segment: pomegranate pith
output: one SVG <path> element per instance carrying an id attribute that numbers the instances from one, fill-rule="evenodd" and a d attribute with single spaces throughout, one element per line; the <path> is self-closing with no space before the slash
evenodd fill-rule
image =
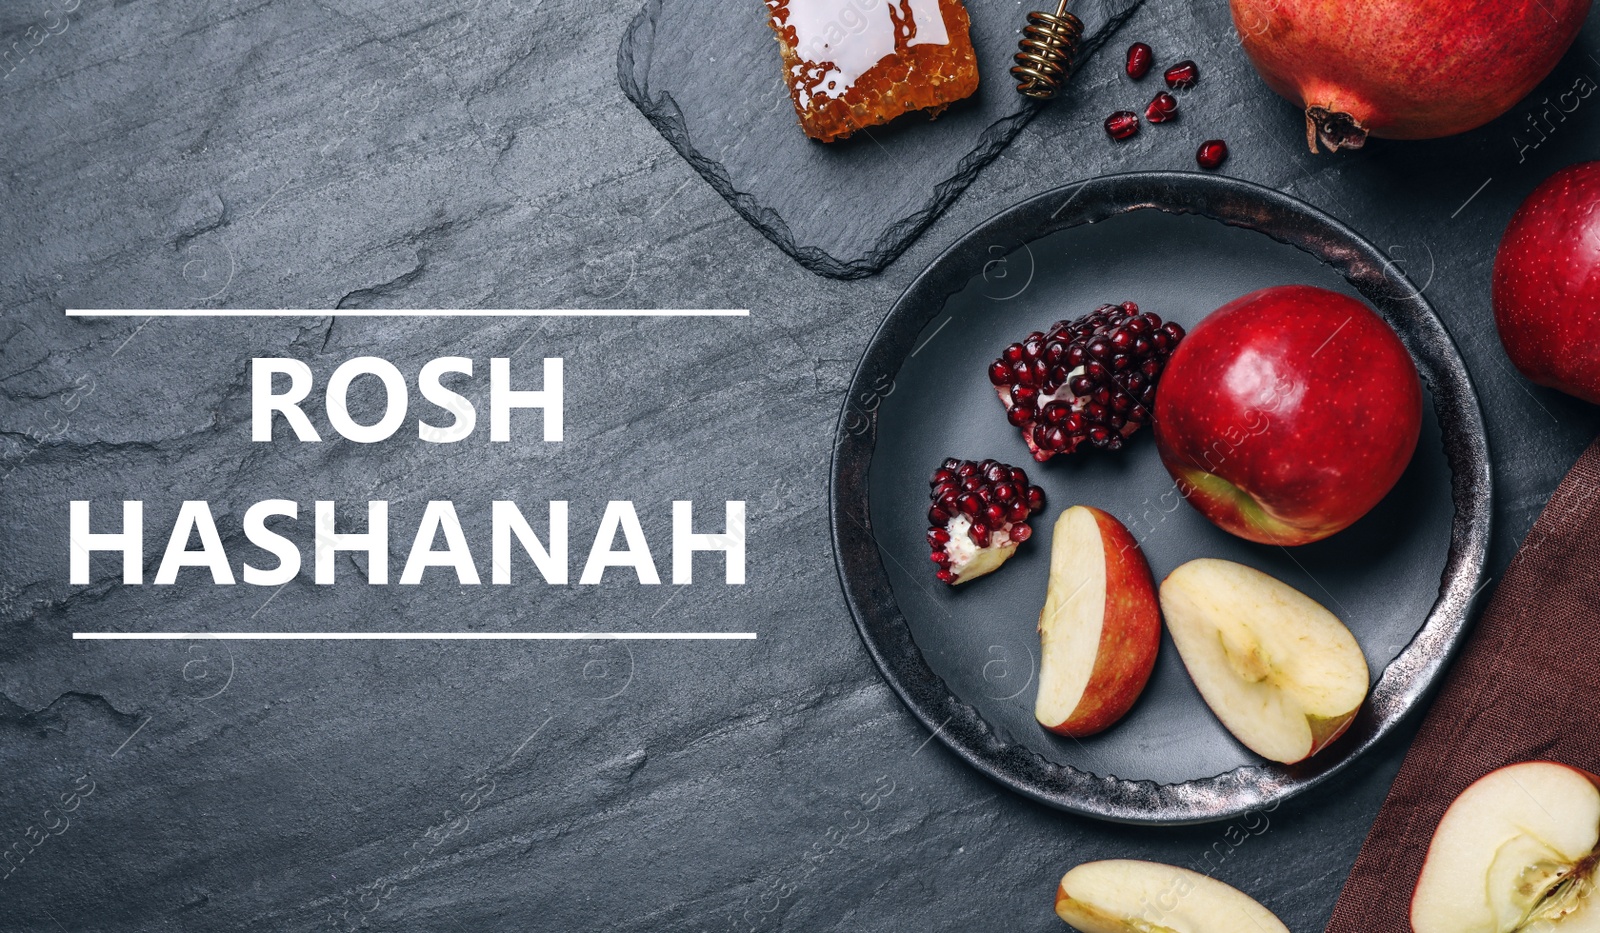
<path id="1" fill-rule="evenodd" d="M 1035 460 L 1043 462 L 1060 453 L 1071 453 L 1084 444 L 1107 450 L 1120 450 L 1125 438 L 1151 419 L 1152 405 L 1161 371 L 1184 335 L 1183 327 L 1140 309 L 1134 302 L 1106 306 L 1073 321 L 1059 321 L 1047 332 L 1035 332 L 1007 347 L 989 367 L 989 377 L 1007 411 L 1008 421 L 1019 428 Z"/>
<path id="2" fill-rule="evenodd" d="M 1167 122 L 1175 118 L 1178 112 L 1178 100 L 1169 93 L 1162 91 L 1155 96 L 1145 110 L 1145 119 L 1152 124 L 1157 124 Z"/>
<path id="3" fill-rule="evenodd" d="M 1133 111 L 1117 111 L 1108 116 L 1105 121 L 1105 129 L 1108 135 L 1114 140 L 1123 141 L 1138 133 L 1139 125 L 1138 117 Z"/>
<path id="4" fill-rule="evenodd" d="M 1168 68 L 1164 73 L 1164 80 L 1171 89 L 1188 89 L 1194 87 L 1198 80 L 1198 67 L 1192 60 L 1184 60 Z"/>
<path id="5" fill-rule="evenodd" d="M 953 586 L 993 571 L 1014 553 L 1017 546 L 1031 537 L 1031 528 L 1026 519 L 1044 506 L 1044 490 L 1029 484 L 1025 470 L 990 459 L 979 462 L 951 458 L 944 461 L 930 479 L 929 529 L 926 535 L 938 580 Z"/>
<path id="6" fill-rule="evenodd" d="M 1147 44 L 1137 41 L 1128 48 L 1126 60 L 1126 72 L 1130 78 L 1137 80 L 1142 79 L 1149 71 L 1152 66 L 1154 58 L 1152 48 Z"/>

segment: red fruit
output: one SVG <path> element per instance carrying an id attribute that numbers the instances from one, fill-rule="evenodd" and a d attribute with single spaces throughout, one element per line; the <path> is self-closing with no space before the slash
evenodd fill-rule
<path id="1" fill-rule="evenodd" d="M 1154 60 L 1152 47 L 1139 41 L 1129 47 L 1126 59 L 1126 72 L 1130 78 L 1137 80 L 1141 79 L 1149 72 Z"/>
<path id="2" fill-rule="evenodd" d="M 1025 520 L 1044 505 L 1043 489 L 1029 485 L 1025 470 L 992 460 L 966 461 L 949 458 L 930 479 L 930 526 L 926 536 L 938 579 L 954 586 L 996 570 L 1032 532 Z"/>
<path id="3" fill-rule="evenodd" d="M 1164 80 L 1171 89 L 1186 89 L 1194 87 L 1198 79 L 1198 68 L 1192 60 L 1184 60 L 1168 68 L 1164 73 Z"/>
<path id="4" fill-rule="evenodd" d="M 1056 322 L 1048 333 L 1036 332 L 1004 349 L 997 363 L 1011 361 L 1006 369 L 992 365 L 989 374 L 1011 423 L 1018 426 L 1035 460 L 1042 462 L 1057 454 L 1074 452 L 1083 444 L 1110 450 L 1121 449 L 1124 439 L 1150 420 L 1157 384 L 1167 360 L 1184 336 L 1183 328 L 1148 312 L 1141 313 L 1132 301 L 1118 306 L 1108 304 L 1077 320 Z M 1030 509 L 1038 509 L 1043 503 L 1029 500 Z"/>
<path id="5" fill-rule="evenodd" d="M 1228 147 L 1223 140 L 1209 140 L 1202 143 L 1197 150 L 1196 157 L 1197 164 L 1203 169 L 1214 170 L 1220 167 L 1229 155 Z"/>
<path id="6" fill-rule="evenodd" d="M 1233 300 L 1202 320 L 1170 359 L 1156 401 L 1154 432 L 1160 457 L 1189 503 L 1221 528 L 1254 542 L 1296 546 L 1326 537 L 1352 524 L 1384 498 L 1405 470 L 1418 442 L 1422 411 L 1421 384 L 1412 358 L 1389 324 L 1359 300 L 1321 288 L 1293 284 L 1263 289 Z"/>
<path id="7" fill-rule="evenodd" d="M 1113 139 L 1119 141 L 1125 140 L 1137 134 L 1139 127 L 1137 115 L 1131 111 L 1117 111 L 1107 117 L 1104 124 L 1107 134 Z"/>
<path id="8" fill-rule="evenodd" d="M 1157 94 L 1147 107 L 1145 111 L 1145 119 L 1152 124 L 1164 123 L 1176 118 L 1178 110 L 1178 102 L 1171 94 L 1164 91 Z"/>
<path id="9" fill-rule="evenodd" d="M 1306 139 L 1313 153 L 1320 143 L 1331 150 L 1361 147 L 1369 136 L 1398 139 L 1433 139 L 1471 130 L 1506 112 L 1549 74 L 1577 34 L 1588 13 L 1590 0 L 1372 0 L 1357 6 L 1331 0 L 1230 0 L 1233 22 L 1249 58 L 1271 89 L 1305 109 Z"/>
<path id="10" fill-rule="evenodd" d="M 1592 403 L 1600 404 L 1600 210 L 1600 161 L 1568 166 L 1542 183 L 1517 210 L 1502 238 L 1493 268 L 1492 300 L 1497 328 L 1509 359 L 1533 382 L 1560 390 Z"/>

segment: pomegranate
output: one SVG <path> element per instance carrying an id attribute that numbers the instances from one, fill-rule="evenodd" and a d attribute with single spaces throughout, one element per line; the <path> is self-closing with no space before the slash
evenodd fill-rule
<path id="1" fill-rule="evenodd" d="M 1128 48 L 1126 60 L 1126 72 L 1130 78 L 1137 80 L 1142 79 L 1149 71 L 1154 61 L 1153 50 L 1149 45 L 1141 42 L 1136 42 Z"/>
<path id="2" fill-rule="evenodd" d="M 1532 381 L 1600 405 L 1600 210 L 1600 160 L 1568 166 L 1542 183 L 1517 210 L 1503 236 L 1492 269 L 1492 302 L 1497 328 L 1509 359 Z"/>
<path id="3" fill-rule="evenodd" d="M 1138 115 L 1131 111 L 1118 111 L 1109 115 L 1105 121 L 1105 129 L 1107 133 L 1113 140 L 1122 141 L 1136 135 L 1139 129 Z"/>
<path id="4" fill-rule="evenodd" d="M 1146 108 L 1145 113 L 1145 119 L 1152 124 L 1157 124 L 1169 121 L 1176 118 L 1178 110 L 1178 101 L 1169 93 L 1164 91 L 1157 94 Z"/>
<path id="5" fill-rule="evenodd" d="M 1314 153 L 1320 144 L 1333 151 L 1361 147 L 1369 136 L 1396 139 L 1433 139 L 1472 130 L 1504 113 L 1548 75 L 1577 34 L 1589 10 L 1589 0 L 1381 0 L 1352 5 L 1344 0 L 1230 0 L 1233 22 L 1249 58 L 1271 89 L 1305 109 L 1306 142 Z"/>
<path id="6" fill-rule="evenodd" d="M 1043 462 L 1060 453 L 1071 453 L 1084 444 L 1107 450 L 1120 449 L 1125 438 L 1150 420 L 1156 386 L 1167 361 L 1185 333 L 1175 322 L 1163 323 L 1157 315 L 1141 311 L 1133 301 L 1119 305 L 1106 305 L 1075 321 L 1059 321 L 1047 332 L 1035 332 L 1007 347 L 990 366 L 989 374 L 1011 423 L 1020 429 L 1035 460 Z"/>
<path id="7" fill-rule="evenodd" d="M 944 461 L 930 479 L 931 499 L 927 537 L 938 580 L 954 586 L 996 570 L 1032 534 L 1027 518 L 1044 506 L 1044 493 L 1039 487 L 1030 485 L 1025 470 L 990 459 L 980 463 L 952 458 Z"/>

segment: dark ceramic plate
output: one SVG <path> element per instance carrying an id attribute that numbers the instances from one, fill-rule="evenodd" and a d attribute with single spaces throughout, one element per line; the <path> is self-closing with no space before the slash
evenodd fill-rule
<path id="1" fill-rule="evenodd" d="M 847 600 L 871 657 L 912 712 L 956 754 L 993 779 L 1029 797 L 1070 812 L 1129 823 L 1176 824 L 1219 820 L 1273 805 L 1326 779 L 1368 750 L 1428 694 L 1467 630 L 1486 558 L 1491 513 L 1489 459 L 1478 401 L 1454 344 L 1420 291 L 1374 246 L 1316 209 L 1278 192 L 1224 177 L 1182 173 L 1110 175 L 1052 191 L 1009 208 L 959 240 L 909 286 L 874 336 L 854 377 L 836 442 L 830 503 L 836 558 Z M 1424 426 L 1414 461 L 1391 494 L 1360 522 L 1328 540 L 1293 549 L 1255 545 L 1222 532 L 1180 501 L 1145 428 L 1118 454 L 1090 453 L 1035 465 L 988 384 L 986 366 L 1006 344 L 1063 317 L 1076 317 L 1103 303 L 1130 300 L 1190 328 L 1218 305 L 1256 288 L 1285 283 L 1314 284 L 1364 298 L 1394 326 L 1413 355 L 1426 388 Z M 1079 741 L 1046 733 L 1032 719 L 1038 659 L 1036 621 L 1046 585 L 1049 531 L 1059 510 L 1076 503 L 1096 505 L 1119 517 L 1140 540 L 1157 581 L 1189 558 L 1220 557 L 1258 567 L 1316 598 L 1351 626 L 1376 677 L 1367 702 L 1345 737 L 1306 763 L 1286 767 L 1258 758 L 1229 736 L 1204 704 L 1167 637 L 1147 691 L 1124 720 L 1103 734 Z M 928 475 L 948 456 L 997 459 L 1025 467 L 1050 500 L 1032 541 L 999 572 L 954 589 L 935 582 L 925 543 Z"/>

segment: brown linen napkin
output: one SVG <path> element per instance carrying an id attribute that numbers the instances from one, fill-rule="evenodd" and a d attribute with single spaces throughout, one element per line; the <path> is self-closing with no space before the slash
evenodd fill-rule
<path id="1" fill-rule="evenodd" d="M 1530 759 L 1549 759 L 1600 772 L 1600 731 L 1593 728 L 1592 703 L 1600 694 L 1600 521 L 1600 439 L 1595 440 L 1564 479 L 1521 547 L 1434 703 L 1367 838 L 1336 905 L 1326 933 L 1410 933 L 1409 904 L 1431 837 L 1450 802 L 1473 781 L 1500 766 Z"/>

